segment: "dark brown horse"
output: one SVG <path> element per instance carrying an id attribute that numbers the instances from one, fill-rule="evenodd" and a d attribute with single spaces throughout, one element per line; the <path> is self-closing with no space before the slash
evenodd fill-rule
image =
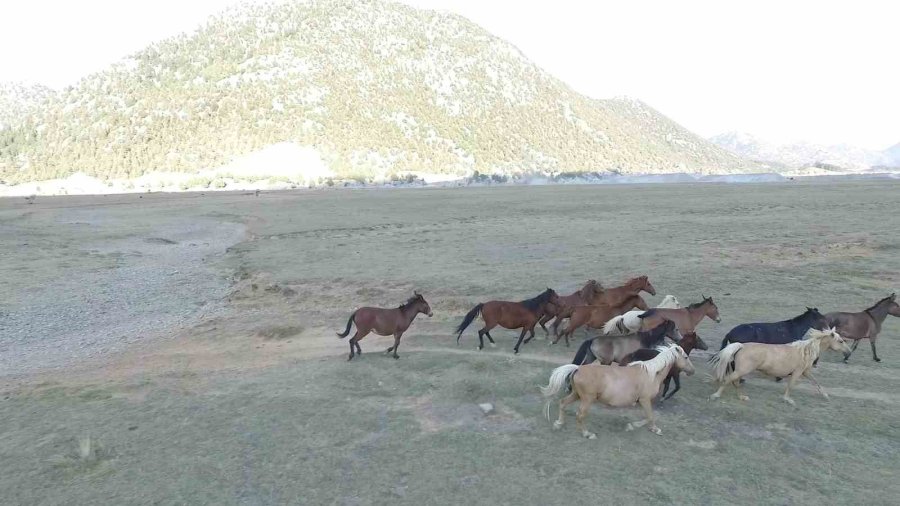
<path id="1" fill-rule="evenodd" d="M 666 320 L 674 321 L 677 325 L 679 330 L 683 335 L 695 332 L 696 327 L 703 318 L 707 317 L 719 323 L 720 319 L 718 309 L 712 298 L 708 298 L 704 296 L 701 302 L 692 304 L 685 308 L 669 309 L 671 308 L 654 308 L 639 316 L 641 320 L 641 330 L 651 329 L 656 327 Z"/>
<path id="2" fill-rule="evenodd" d="M 429 305 L 421 294 L 414 292 L 414 296 L 397 308 L 391 309 L 368 307 L 359 308 L 351 314 L 344 332 L 337 334 L 341 339 L 349 335 L 352 323 L 356 325 L 356 332 L 349 342 L 350 348 L 349 361 L 357 354 L 362 354 L 361 349 L 358 342 L 371 332 L 384 336 L 394 335 L 394 345 L 388 348 L 385 352 L 392 352 L 395 359 L 399 358 L 397 353 L 401 336 L 410 326 L 417 314 L 423 313 L 430 317 L 434 315 Z"/>
<path id="3" fill-rule="evenodd" d="M 544 331 L 547 336 L 549 332 L 545 324 L 558 315 L 560 311 L 564 311 L 568 308 L 581 305 L 589 305 L 593 303 L 595 298 L 603 292 L 603 286 L 595 280 L 589 280 L 581 289 L 569 295 L 559 297 L 559 305 L 548 305 L 547 309 L 541 318 L 538 323 Z"/>
<path id="4" fill-rule="evenodd" d="M 555 291 L 547 287 L 546 290 L 534 298 L 518 302 L 504 301 L 491 301 L 477 305 L 467 313 L 462 322 L 456 329 L 458 344 L 462 333 L 480 313 L 485 324 L 483 328 L 478 331 L 479 341 L 479 350 L 484 348 L 484 336 L 487 336 L 492 346 L 496 343 L 488 332 L 498 325 L 510 330 L 521 328 L 522 330 L 514 349 L 517 354 L 526 334 L 530 332 L 529 342 L 534 336 L 534 327 L 543 315 L 549 305 L 559 306 L 559 298 Z"/>
<path id="5" fill-rule="evenodd" d="M 621 304 L 628 298 L 634 296 L 638 296 L 641 290 L 656 296 L 656 290 L 649 281 L 648 276 L 643 275 L 638 277 L 630 279 L 624 284 L 620 286 L 608 289 L 601 289 L 601 292 L 594 298 L 593 305 L 602 304 L 610 306 L 615 306 Z M 562 321 L 566 318 L 570 318 L 576 306 L 571 306 L 566 308 L 560 308 L 555 321 L 552 326 L 555 336 L 559 336 L 559 327 Z"/>
<path id="6" fill-rule="evenodd" d="M 677 368 L 671 368 L 664 382 L 660 402 L 667 400 L 680 390 L 680 376 L 681 370 Z M 694 332 L 693 333 L 685 334 L 678 343 L 689 357 L 692 349 L 708 350 L 707 344 Z M 642 348 L 630 354 L 622 359 L 619 364 L 624 366 L 636 361 L 645 361 L 656 357 L 659 353 L 658 349 Z M 670 394 L 666 395 L 673 379 L 676 387 Z"/>
<path id="7" fill-rule="evenodd" d="M 578 306 L 574 308 L 571 314 L 569 324 L 562 334 L 557 336 L 551 344 L 555 344 L 564 336 L 567 347 L 569 344 L 569 339 L 577 329 L 586 324 L 589 328 L 602 328 L 609 319 L 622 314 L 634 308 L 645 310 L 650 309 L 643 298 L 638 295 L 631 295 L 616 305 L 601 304 L 585 306 Z"/>
<path id="8" fill-rule="evenodd" d="M 896 294 L 894 293 L 878 302 L 871 307 L 861 312 L 850 313 L 846 312 L 832 312 L 824 315 L 830 327 L 834 328 L 845 340 L 855 340 L 849 353 L 844 356 L 845 364 L 852 353 L 857 347 L 862 339 L 869 339 L 874 361 L 878 362 L 882 361 L 877 355 L 875 341 L 888 314 L 900 318 L 900 306 L 896 301 Z"/>

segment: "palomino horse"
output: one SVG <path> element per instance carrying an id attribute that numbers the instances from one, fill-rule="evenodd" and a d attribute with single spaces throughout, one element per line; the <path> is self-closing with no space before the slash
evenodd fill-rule
<path id="1" fill-rule="evenodd" d="M 637 333 L 641 327 L 641 319 L 638 317 L 645 311 L 639 310 L 632 310 L 611 319 L 604 325 L 602 332 L 607 335 L 629 335 Z M 680 303 L 676 297 L 672 295 L 666 295 L 662 302 L 654 308 L 667 308 L 676 309 L 682 307 Z"/>
<path id="2" fill-rule="evenodd" d="M 664 320 L 670 320 L 675 322 L 680 332 L 684 334 L 695 332 L 697 326 L 705 316 L 717 322 L 721 321 L 717 307 L 712 299 L 704 296 L 701 302 L 692 304 L 685 308 L 658 308 L 652 309 L 640 315 L 641 323 L 641 329 L 645 330 L 656 327 Z"/>
<path id="3" fill-rule="evenodd" d="M 569 339 L 577 329 L 583 325 L 586 325 L 591 328 L 602 328 L 605 322 L 614 316 L 619 315 L 633 308 L 638 308 L 644 310 L 649 309 L 644 299 L 637 295 L 632 295 L 615 305 L 600 304 L 587 306 L 576 306 L 571 313 L 569 323 L 566 329 L 553 340 L 551 344 L 555 344 L 564 336 L 567 347 L 569 344 Z"/>
<path id="4" fill-rule="evenodd" d="M 828 349 L 849 354 L 850 349 L 845 340 L 832 328 L 825 331 L 809 329 L 806 334 L 806 339 L 792 342 L 788 344 L 730 343 L 709 360 L 714 369 L 714 377 L 720 385 L 717 391 L 711 395 L 710 399 L 718 399 L 729 383 L 734 385 L 740 400 L 745 401 L 749 399 L 741 390 L 739 379 L 755 370 L 776 377 L 790 376 L 783 398 L 789 404 L 796 405 L 789 393 L 801 376 L 807 377 L 827 400 L 827 395 L 812 375 L 811 369 L 821 352 Z M 732 362 L 734 371 L 729 374 L 728 369 Z"/>
<path id="5" fill-rule="evenodd" d="M 661 430 L 656 426 L 652 409 L 652 400 L 658 393 L 662 382 L 672 367 L 678 367 L 689 375 L 694 373 L 694 368 L 684 351 L 676 344 L 662 350 L 658 356 L 648 361 L 634 362 L 626 367 L 612 366 L 597 364 L 581 365 L 567 364 L 557 368 L 551 374 L 548 386 L 541 388 L 543 395 L 549 398 L 557 394 L 564 385 L 572 392 L 559 402 L 559 415 L 554 425 L 555 430 L 561 428 L 564 422 L 564 408 L 579 398 L 581 402 L 576 418 L 578 427 L 586 438 L 593 440 L 597 435 L 586 430 L 584 422 L 591 405 L 595 400 L 612 407 L 625 407 L 640 403 L 646 415 L 646 420 L 629 423 L 625 430 L 631 430 L 649 423 L 649 429 L 656 434 L 661 434 Z M 550 402 L 548 398 L 546 409 L 548 421 L 550 417 Z"/>
<path id="6" fill-rule="evenodd" d="M 625 301 L 628 297 L 639 295 L 642 290 L 655 296 L 656 291 L 645 274 L 631 279 L 621 286 L 608 289 L 603 289 L 599 295 L 595 298 L 593 304 L 603 304 L 613 306 L 618 305 Z M 555 335 L 559 335 L 559 327 L 563 319 L 570 317 L 574 307 L 568 307 L 560 310 L 552 326 Z"/>
<path id="7" fill-rule="evenodd" d="M 882 361 L 877 355 L 875 341 L 888 314 L 900 318 L 900 306 L 896 301 L 896 294 L 894 293 L 878 302 L 871 307 L 861 312 L 852 313 L 846 312 L 832 312 L 824 315 L 829 325 L 833 327 L 846 339 L 854 341 L 849 354 L 845 354 L 844 361 L 846 363 L 859 344 L 860 340 L 869 338 L 874 362 Z"/>
<path id="8" fill-rule="evenodd" d="M 356 334 L 349 340 L 350 350 L 348 361 L 354 359 L 354 346 L 357 354 L 362 354 L 361 349 L 358 342 L 371 332 L 384 336 L 394 335 L 394 345 L 388 348 L 385 352 L 392 352 L 395 359 L 400 358 L 397 353 L 401 336 L 410 326 L 417 314 L 422 313 L 430 317 L 434 315 L 429 305 L 421 294 L 414 292 L 414 296 L 397 308 L 390 309 L 370 307 L 362 307 L 353 312 L 349 317 L 345 331 L 337 334 L 341 339 L 349 335 L 352 323 L 356 325 Z"/>
<path id="9" fill-rule="evenodd" d="M 670 371 L 664 382 L 660 402 L 670 399 L 676 392 L 680 390 L 680 370 L 673 367 Z M 706 343 L 695 333 L 690 333 L 685 335 L 678 343 L 688 356 L 695 347 L 705 351 L 709 348 Z M 644 361 L 649 360 L 657 356 L 659 352 L 657 349 L 643 348 L 623 358 L 619 363 L 621 365 L 627 365 L 635 361 Z M 670 394 L 666 395 L 672 380 L 675 382 L 675 388 Z"/>
<path id="10" fill-rule="evenodd" d="M 649 331 L 641 331 L 637 335 L 627 336 L 601 336 L 585 340 L 581 345 L 572 363 L 577 365 L 588 364 L 599 359 L 601 364 L 608 365 L 614 362 L 621 363 L 624 357 L 642 348 L 654 348 L 665 344 L 665 337 L 677 343 L 681 341 L 682 337 L 674 322 L 667 320 L 657 327 Z"/>
<path id="11" fill-rule="evenodd" d="M 595 280 L 591 279 L 581 289 L 569 295 L 559 297 L 559 306 L 548 305 L 546 312 L 541 318 L 538 323 L 544 331 L 545 335 L 549 336 L 549 332 L 545 325 L 549 321 L 554 318 L 565 308 L 581 305 L 589 305 L 593 303 L 596 296 L 600 295 L 603 291 L 602 285 Z"/>
<path id="12" fill-rule="evenodd" d="M 479 350 L 484 348 L 484 336 L 487 336 L 492 346 L 496 343 L 488 332 L 498 325 L 508 329 L 523 329 L 513 350 L 517 353 L 526 333 L 530 332 L 529 340 L 534 337 L 534 327 L 546 310 L 548 305 L 559 305 L 559 298 L 554 290 L 547 288 L 544 292 L 533 298 L 519 302 L 501 301 L 491 301 L 477 305 L 466 314 L 462 322 L 457 328 L 457 345 L 463 332 L 480 313 L 485 324 L 483 328 L 478 331 L 479 341 Z"/>

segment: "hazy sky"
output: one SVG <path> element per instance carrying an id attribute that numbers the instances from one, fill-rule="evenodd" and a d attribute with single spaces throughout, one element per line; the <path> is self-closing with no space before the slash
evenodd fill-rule
<path id="1" fill-rule="evenodd" d="M 520 48 L 531 59 L 584 94 L 599 98 L 620 95 L 638 97 L 692 130 L 706 136 L 728 130 L 743 130 L 777 141 L 803 139 L 826 143 L 845 142 L 879 150 L 900 141 L 900 40 L 896 34 L 900 10 L 892 1 L 767 1 L 632 0 L 616 2 L 557 0 L 536 2 L 484 0 L 408 0 L 404 3 L 458 12 Z M 61 88 L 154 40 L 191 29 L 234 0 L 158 0 L 143 2 L 100 0 L 59 1 L 39 0 L 6 0 L 0 30 L 0 80 L 33 81 Z"/>

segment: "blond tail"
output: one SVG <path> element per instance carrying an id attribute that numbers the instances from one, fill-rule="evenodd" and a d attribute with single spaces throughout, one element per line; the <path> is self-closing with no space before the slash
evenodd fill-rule
<path id="1" fill-rule="evenodd" d="M 613 318 L 606 322 L 603 328 L 603 333 L 609 335 L 615 333 L 617 334 L 620 333 L 619 323 L 624 321 L 624 315 L 620 315 Z"/>
<path id="2" fill-rule="evenodd" d="M 743 343 L 731 343 L 710 358 L 709 362 L 713 366 L 714 372 L 713 376 L 718 382 L 722 382 L 727 374 L 729 365 L 733 360 L 736 353 L 744 347 Z"/>

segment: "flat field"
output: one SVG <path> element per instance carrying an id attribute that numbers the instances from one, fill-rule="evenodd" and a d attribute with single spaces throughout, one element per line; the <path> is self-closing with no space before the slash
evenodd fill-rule
<path id="1" fill-rule="evenodd" d="M 671 293 L 687 304 L 712 295 L 720 309 L 722 324 L 704 320 L 698 331 L 713 349 L 736 323 L 788 319 L 812 305 L 823 311 L 862 310 L 900 287 L 900 185 L 889 181 L 744 185 L 691 184 L 316 191 L 264 193 L 157 194 L 0 200 L 0 502 L 7 504 L 815 504 L 897 504 L 900 442 L 900 320 L 888 318 L 877 346 L 883 362 L 875 363 L 865 342 L 845 365 L 835 353 L 824 356 L 815 374 L 832 397 L 827 402 L 806 382 L 795 392 L 796 409 L 782 402 L 783 385 L 759 376 L 747 381 L 748 402 L 739 402 L 732 390 L 713 403 L 705 352 L 691 355 L 697 370 L 674 399 L 657 408 L 662 437 L 643 430 L 624 432 L 626 423 L 641 416 L 639 408 L 613 410 L 595 405 L 586 423 L 599 439 L 581 439 L 572 416 L 563 431 L 551 431 L 538 389 L 555 366 L 571 361 L 576 347 L 550 346 L 541 334 L 514 357 L 514 331 L 494 331 L 499 347 L 476 351 L 476 321 L 457 345 L 452 329 L 475 303 L 493 299 L 520 300 L 550 287 L 569 294 L 590 277 L 612 286 L 636 274 L 647 274 L 660 293 L 645 297 L 652 306 Z M 393 339 L 370 335 L 360 343 L 365 354 L 347 363 L 348 343 L 336 337 L 353 309 L 361 305 L 396 306 L 417 289 L 425 295 L 436 315 L 418 318 L 401 342 L 399 361 L 383 354 Z M 492 403 L 496 411 L 486 417 L 477 404 Z"/>

